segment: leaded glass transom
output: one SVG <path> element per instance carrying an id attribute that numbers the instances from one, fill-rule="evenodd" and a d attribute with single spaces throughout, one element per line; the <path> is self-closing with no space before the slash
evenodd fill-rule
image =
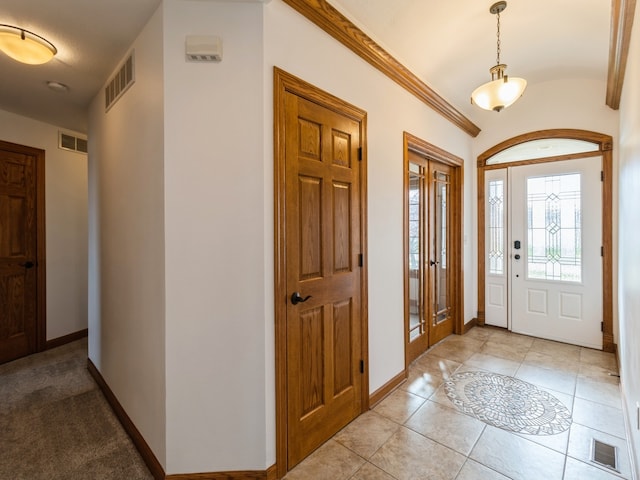
<path id="1" fill-rule="evenodd" d="M 597 152 L 601 148 L 598 144 L 587 141 L 565 138 L 546 138 L 544 139 L 533 140 L 512 146 L 495 154 L 486 161 L 486 165 L 491 165 L 525 161 L 532 159 L 578 153 Z"/>

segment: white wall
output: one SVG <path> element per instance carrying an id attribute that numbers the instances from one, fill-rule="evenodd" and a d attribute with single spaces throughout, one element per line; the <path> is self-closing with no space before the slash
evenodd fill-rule
<path id="1" fill-rule="evenodd" d="M 403 218 L 403 131 L 407 131 L 466 160 L 465 170 L 470 172 L 471 137 L 443 118 L 281 1 L 273 1 L 265 6 L 265 76 L 266 96 L 271 97 L 274 65 L 366 111 L 368 115 L 368 224 L 369 314 L 369 355 L 370 393 L 375 391 L 404 369 Z M 272 169 L 272 140 L 273 112 L 270 103 L 265 118 L 266 168 Z M 467 202 L 471 200 L 469 179 L 465 177 L 465 234 L 470 232 L 470 213 Z M 268 170 L 264 201 L 267 205 L 272 199 L 272 170 Z M 268 240 L 273 234 L 273 213 L 269 210 L 265 226 Z M 471 295 L 473 271 L 465 273 L 465 295 Z M 474 306 L 465 303 L 465 322 L 474 316 Z M 465 267 L 469 267 L 470 245 L 468 241 L 464 247 Z M 272 350 L 266 353 L 268 359 L 273 357 Z"/>
<path id="2" fill-rule="evenodd" d="M 165 0 L 164 5 L 166 313 L 167 428 L 167 473 L 265 469 L 275 462 L 275 417 L 273 283 L 273 142 L 272 74 L 275 64 L 368 111 L 369 165 L 369 311 L 371 392 L 404 369 L 402 224 L 403 196 L 402 133 L 404 129 L 462 157 L 469 158 L 470 138 L 279 1 L 264 5 Z M 224 56 L 220 64 L 185 63 L 183 38 L 190 34 L 215 34 L 223 38 Z M 340 75 L 336 75 L 335 65 L 341 65 Z"/>
<path id="3" fill-rule="evenodd" d="M 91 336 L 91 357 L 162 462 L 167 474 L 264 469 L 275 463 L 275 417 L 273 271 L 273 68 L 274 64 L 368 111 L 369 328 L 370 392 L 375 391 L 404 368 L 403 273 L 403 131 L 407 131 L 470 161 L 471 138 L 278 0 L 266 4 L 167 0 L 136 42 L 137 82 L 106 116 L 102 111 L 100 96 L 93 102 L 90 125 L 99 139 L 91 151 L 92 213 L 98 219 L 91 229 L 97 254 L 92 257 L 93 280 L 91 322 L 97 333 Z M 184 36 L 193 34 L 218 35 L 223 39 L 224 58 L 220 64 L 187 63 L 184 58 Z M 473 272 L 465 274 L 465 292 L 470 293 Z M 470 232 L 470 211 L 465 210 L 465 233 Z M 467 180 L 464 199 L 471 203 L 470 186 Z M 470 246 L 465 246 L 465 266 L 470 263 Z M 153 404 L 144 411 L 139 403 L 142 398 Z M 465 321 L 474 315 L 472 307 L 465 312 Z M 166 390 L 166 412 L 160 406 Z M 164 418 L 166 433 L 157 425 Z"/>
<path id="4" fill-rule="evenodd" d="M 164 228 L 163 112 L 162 47 L 162 11 L 158 9 L 135 42 L 135 83 L 105 114 L 103 92 L 99 92 L 91 104 L 89 115 L 89 129 L 90 245 L 89 356 L 161 463 L 165 465 L 165 367 Z"/>
<path id="5" fill-rule="evenodd" d="M 100 94 L 91 107 L 91 188 L 92 276 L 90 319 L 90 355 L 169 474 L 268 468 L 275 460 L 275 422 L 273 258 L 273 66 L 277 66 L 361 108 L 368 112 L 368 223 L 370 392 L 375 391 L 404 368 L 403 301 L 403 187 L 402 134 L 405 130 L 465 159 L 465 322 L 475 316 L 475 228 L 475 156 L 510 136 L 542 128 L 584 128 L 617 136 L 616 114 L 605 108 L 588 107 L 594 95 L 605 96 L 602 82 L 585 82 L 577 89 L 566 81 L 531 87 L 521 102 L 501 113 L 475 141 L 280 1 L 264 4 L 165 0 L 136 42 L 136 84 L 106 116 Z M 185 63 L 184 36 L 193 34 L 221 35 L 225 58 L 218 64 Z"/>
<path id="6" fill-rule="evenodd" d="M 87 155 L 58 149 L 58 132 L 75 133 L 58 127 L 5 111 L 0 110 L 0 140 L 45 150 L 45 207 L 46 229 L 46 336 L 48 341 L 87 328 Z"/>
<path id="7" fill-rule="evenodd" d="M 274 384 L 266 385 L 266 373 L 274 370 L 274 358 L 265 355 L 265 331 L 273 329 L 272 311 L 265 311 L 266 282 L 273 283 L 273 271 L 265 273 L 265 243 L 272 244 L 272 238 L 265 238 L 265 184 L 271 184 L 264 177 L 263 126 L 262 5 L 257 3 L 215 2 L 164 0 L 165 154 L 166 316 L 167 428 L 167 473 L 261 470 L 274 463 L 274 458 L 266 458 L 266 445 L 274 441 L 273 435 L 266 434 L 267 416 L 274 417 L 274 411 L 265 409 L 267 391 L 273 396 Z M 185 61 L 184 44 L 186 35 L 219 35 L 224 43 L 222 63 L 194 63 Z"/>
<path id="8" fill-rule="evenodd" d="M 541 130 L 566 128 L 587 130 L 610 135 L 614 138 L 614 168 L 613 191 L 617 190 L 618 126 L 618 113 L 605 105 L 606 81 L 576 79 L 563 79 L 529 86 L 521 99 L 512 106 L 498 113 L 486 111 L 479 111 L 478 121 L 483 126 L 483 130 L 473 143 L 473 154 L 474 158 L 498 143 L 521 134 Z M 617 221 L 617 206 L 615 201 L 612 214 L 614 225 L 613 252 L 614 274 L 613 294 L 615 299 L 617 291 L 617 282 L 615 278 L 617 259 L 616 235 Z M 474 266 L 477 256 L 477 208 L 474 200 L 473 212 Z M 473 161 L 473 199 L 477 197 L 477 163 Z M 614 301 L 614 341 L 618 340 L 617 308 Z M 477 287 L 474 286 L 474 294 L 477 298 Z"/>
<path id="9" fill-rule="evenodd" d="M 621 382 L 625 405 L 628 416 L 629 442 L 634 451 L 636 478 L 640 478 L 640 433 L 637 428 L 637 404 L 640 400 L 640 252 L 639 248 L 640 228 L 638 209 L 640 202 L 640 9 L 636 8 L 631 44 L 620 107 L 619 174 L 619 251 L 621 260 L 619 268 L 619 319 L 621 336 L 618 344 L 621 369 Z"/>

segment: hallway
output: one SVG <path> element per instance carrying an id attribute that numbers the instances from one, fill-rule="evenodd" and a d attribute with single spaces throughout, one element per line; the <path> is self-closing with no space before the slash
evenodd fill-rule
<path id="1" fill-rule="evenodd" d="M 416 360 L 410 367 L 408 380 L 372 410 L 359 417 L 289 473 L 285 480 L 393 480 L 434 478 L 454 480 L 600 480 L 631 479 L 617 376 L 608 375 L 617 369 L 613 354 L 513 334 L 492 327 L 476 328 L 464 336 L 450 336 Z M 151 480 L 151 476 L 86 369 L 86 339 L 0 366 L 0 475 L 0 479 L 129 480 Z M 499 380 L 511 375 L 534 386 L 524 394 L 544 395 L 548 392 L 572 413 L 572 424 L 556 425 L 558 430 L 566 429 L 554 435 L 515 434 L 489 425 L 456 411 L 442 382 L 468 372 L 493 372 Z M 588 464 L 592 437 L 619 447 L 619 474 Z M 518 405 L 504 405 L 505 411 L 518 409 Z"/>
<path id="2" fill-rule="evenodd" d="M 87 338 L 60 347 L 35 354 L 0 366 L 0 480 L 154 480 L 87 369 Z"/>
<path id="3" fill-rule="evenodd" d="M 417 359 L 410 367 L 408 380 L 372 410 L 358 418 L 289 473 L 285 480 L 394 480 L 424 479 L 487 480 L 600 480 L 631 479 L 617 376 L 608 375 L 616 372 L 615 355 L 593 350 L 514 334 L 493 327 L 476 328 L 464 336 L 450 336 Z M 570 428 L 554 435 L 517 434 L 494 427 L 457 411 L 446 392 L 443 382 L 455 374 L 479 371 L 492 372 L 500 376 L 512 376 L 539 387 L 531 391 L 549 392 L 572 412 Z M 599 440 L 617 446 L 620 474 L 589 464 L 591 441 L 594 437 Z"/>

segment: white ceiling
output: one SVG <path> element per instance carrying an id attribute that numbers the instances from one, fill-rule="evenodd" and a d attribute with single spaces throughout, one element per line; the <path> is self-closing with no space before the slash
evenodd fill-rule
<path id="1" fill-rule="evenodd" d="M 41 35 L 56 46 L 58 53 L 50 63 L 37 66 L 20 64 L 0 52 L 0 108 L 81 132 L 86 132 L 86 111 L 89 103 L 104 83 L 107 77 L 126 53 L 129 46 L 160 3 L 160 0 L 2 0 L 0 7 L 0 23 L 17 26 Z M 70 92 L 62 93 L 49 90 L 46 81 L 56 81 L 67 85 Z"/>
<path id="2" fill-rule="evenodd" d="M 0 108 L 82 132 L 86 131 L 86 108 L 153 12 L 162 0 L 2 0 L 0 7 L 0 23 L 19 26 L 47 38 L 58 48 L 59 53 L 50 63 L 40 66 L 21 65 L 0 53 Z M 488 70 L 496 61 L 496 17 L 488 12 L 492 1 L 466 0 L 328 0 L 337 8 L 442 96 L 473 121 L 477 122 L 481 115 L 494 112 L 481 112 L 469 103 L 469 94 L 474 88 L 490 79 Z M 611 0 L 509 0 L 507 9 L 501 15 L 502 62 L 508 65 L 507 74 L 526 78 L 530 87 L 546 80 L 564 78 L 585 78 L 606 81 L 607 71 Z M 59 93 L 47 89 L 46 81 L 56 81 L 69 85 L 69 93 Z M 605 104 L 604 88 L 602 98 L 596 100 Z"/>
<path id="3" fill-rule="evenodd" d="M 484 112 L 470 104 L 470 94 L 477 86 L 490 80 L 489 68 L 496 64 L 496 16 L 488 11 L 495 0 L 329 0 L 332 4 L 396 58 L 475 123 L 480 124 L 481 115 L 498 115 L 494 112 Z M 555 79 L 578 78 L 598 79 L 606 83 L 607 75 L 611 4 L 611 0 L 507 0 L 507 7 L 501 15 L 501 62 L 508 64 L 507 75 L 526 78 L 529 88 L 542 82 Z M 605 103 L 605 89 L 598 100 L 601 104 Z"/>

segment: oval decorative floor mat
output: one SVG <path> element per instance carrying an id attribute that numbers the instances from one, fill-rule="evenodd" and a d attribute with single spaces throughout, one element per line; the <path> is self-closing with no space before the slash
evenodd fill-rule
<path id="1" fill-rule="evenodd" d="M 488 424 L 511 432 L 535 435 L 554 435 L 567 430 L 571 424 L 571 413 L 557 398 L 531 384 L 513 377 L 486 372 L 464 372 L 453 374 L 444 384 L 446 395 L 459 410 Z"/>

